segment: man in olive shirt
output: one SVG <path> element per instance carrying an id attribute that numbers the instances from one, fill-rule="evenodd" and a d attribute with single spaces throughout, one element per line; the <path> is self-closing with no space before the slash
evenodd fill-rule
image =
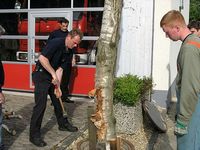
<path id="1" fill-rule="evenodd" d="M 178 55 L 177 62 L 177 76 L 176 80 L 177 100 L 177 117 L 175 127 L 175 133 L 177 137 L 177 150 L 200 150 L 200 38 L 196 35 L 191 33 L 185 22 L 184 18 L 180 12 L 176 10 L 172 10 L 165 14 L 161 20 L 160 25 L 167 37 L 174 41 L 179 41 L 177 40 L 183 41 Z"/>

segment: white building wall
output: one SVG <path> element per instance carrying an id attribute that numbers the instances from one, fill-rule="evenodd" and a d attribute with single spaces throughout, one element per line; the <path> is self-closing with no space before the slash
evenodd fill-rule
<path id="1" fill-rule="evenodd" d="M 122 74 L 126 74 L 130 73 L 135 75 L 144 76 L 150 76 L 151 74 L 151 61 L 152 49 L 153 17 L 153 0 L 124 0 L 124 3 L 122 11 L 121 31 L 121 35 L 119 47 L 118 59 L 116 71 L 117 76 L 121 76 Z"/>
<path id="2" fill-rule="evenodd" d="M 175 0 L 124 0 L 123 2 L 121 26 L 121 36 L 119 46 L 117 62 L 116 71 L 116 75 L 119 76 L 130 73 L 134 75 L 143 76 L 152 76 L 155 85 L 154 89 L 154 93 L 151 98 L 156 101 L 160 106 L 166 108 L 169 100 L 173 96 L 175 95 L 173 85 L 176 74 L 176 59 L 179 49 L 181 42 L 173 42 L 166 38 L 164 33 L 160 27 L 160 21 L 163 15 L 170 10 L 174 9 L 179 10 L 179 6 L 181 6 L 183 1 L 183 10 L 181 10 L 187 22 L 188 21 L 189 15 L 189 0 L 173 1 Z"/>
<path id="3" fill-rule="evenodd" d="M 160 27 L 160 21 L 162 17 L 167 11 L 171 9 L 171 1 L 169 0 L 165 1 L 155 0 L 155 12 L 154 33 L 154 37 L 153 56 L 153 68 L 152 73 L 154 81 L 156 84 L 155 89 L 164 90 L 166 90 L 169 84 L 168 82 L 169 76 L 168 70 L 169 60 L 169 54 L 170 40 L 167 40 L 164 33 Z"/>

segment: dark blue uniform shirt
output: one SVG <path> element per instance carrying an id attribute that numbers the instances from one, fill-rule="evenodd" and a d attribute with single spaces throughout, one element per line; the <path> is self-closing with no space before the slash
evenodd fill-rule
<path id="1" fill-rule="evenodd" d="M 56 70 L 60 67 L 65 70 L 69 63 L 71 64 L 71 62 L 73 55 L 73 51 L 65 46 L 65 38 L 57 38 L 50 40 L 47 44 L 43 49 L 41 53 L 44 56 L 48 59 L 52 67 Z M 38 65 L 44 69 L 38 60 L 37 65 Z"/>
<path id="2" fill-rule="evenodd" d="M 65 32 L 60 29 L 56 30 L 50 33 L 48 40 L 48 41 L 53 39 L 56 38 L 65 38 L 67 36 L 68 32 L 69 31 L 65 31 Z"/>

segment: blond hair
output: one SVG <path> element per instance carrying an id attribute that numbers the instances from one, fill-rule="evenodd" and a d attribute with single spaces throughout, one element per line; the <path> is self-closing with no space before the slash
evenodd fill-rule
<path id="1" fill-rule="evenodd" d="M 187 26 L 185 22 L 185 20 L 183 16 L 179 11 L 175 10 L 170 10 L 172 11 L 167 12 L 162 18 L 160 22 L 160 27 L 166 26 L 170 26 L 173 27 L 177 25 L 182 27 L 186 27 Z"/>

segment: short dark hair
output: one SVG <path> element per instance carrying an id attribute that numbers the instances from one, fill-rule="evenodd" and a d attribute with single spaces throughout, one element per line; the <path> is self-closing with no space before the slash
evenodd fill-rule
<path id="1" fill-rule="evenodd" d="M 196 28 L 194 29 L 199 30 L 200 28 L 200 21 L 196 20 L 193 20 L 189 22 L 188 27 L 189 29 Z"/>
<path id="2" fill-rule="evenodd" d="M 58 20 L 60 24 L 64 23 L 68 23 L 69 25 L 69 20 L 65 18 L 62 18 Z"/>
<path id="3" fill-rule="evenodd" d="M 81 40 L 82 40 L 83 36 L 83 34 L 81 30 L 79 29 L 73 29 L 67 34 L 71 35 L 72 38 L 76 36 L 77 35 L 79 35 Z"/>

